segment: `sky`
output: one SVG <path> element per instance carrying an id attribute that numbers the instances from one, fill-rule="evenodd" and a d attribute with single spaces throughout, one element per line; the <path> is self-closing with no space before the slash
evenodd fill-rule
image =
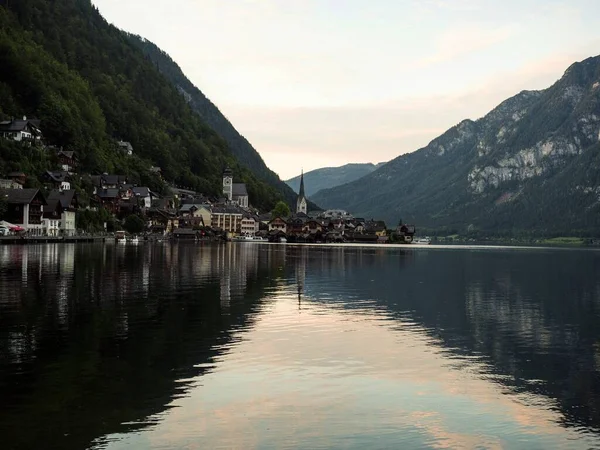
<path id="1" fill-rule="evenodd" d="M 179 64 L 185 74 L 255 147 L 269 167 L 285 179 L 319 167 L 342 165 L 351 162 L 381 162 L 420 148 L 465 118 L 478 119 L 507 98 L 525 89 L 544 89 L 557 80 L 571 63 L 600 54 L 599 0 L 168 0 L 92 0 L 104 17 L 115 26 L 153 41 Z"/>

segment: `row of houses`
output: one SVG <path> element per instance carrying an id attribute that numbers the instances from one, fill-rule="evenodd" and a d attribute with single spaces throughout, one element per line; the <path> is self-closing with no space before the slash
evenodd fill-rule
<path id="1" fill-rule="evenodd" d="M 268 236 L 274 240 L 284 236 L 288 241 L 303 242 L 369 242 L 388 243 L 393 232 L 400 242 L 412 242 L 416 227 L 400 223 L 396 228 L 388 229 L 384 221 L 371 219 L 355 218 L 350 215 L 333 217 L 317 212 L 310 215 L 298 213 L 289 218 L 275 217 L 268 221 Z"/>
<path id="2" fill-rule="evenodd" d="M 0 190 L 0 196 L 4 197 L 7 204 L 4 220 L 20 231 L 24 231 L 33 236 L 71 236 L 76 234 L 76 213 L 78 206 L 76 192 L 72 190 L 53 190 L 45 197 L 40 189 L 4 189 Z"/>
<path id="3" fill-rule="evenodd" d="M 46 146 L 56 152 L 59 170 L 48 170 L 36 176 L 45 185 L 47 194 L 35 189 L 23 189 L 28 176 L 21 172 L 12 172 L 0 181 L 0 188 L 9 205 L 5 219 L 25 229 L 31 234 L 74 234 L 76 229 L 75 212 L 78 208 L 77 196 L 72 188 L 75 178 L 83 184 L 91 184 L 89 208 L 103 208 L 121 220 L 132 214 L 138 214 L 147 220 L 147 231 L 162 233 L 171 233 L 179 230 L 207 228 L 230 235 L 255 235 L 260 233 L 274 237 L 285 237 L 299 241 L 360 241 L 387 242 L 392 231 L 406 241 L 411 240 L 415 228 L 400 224 L 395 230 L 388 230 L 384 222 L 357 218 L 340 209 L 311 213 L 307 211 L 308 202 L 305 195 L 303 173 L 301 179 L 295 214 L 289 218 L 273 217 L 268 214 L 259 215 L 250 205 L 247 187 L 244 183 L 235 182 L 232 170 L 226 167 L 222 175 L 222 198 L 208 198 L 191 190 L 179 187 L 171 187 L 172 195 L 159 195 L 147 187 L 132 184 L 125 175 L 114 174 L 88 175 L 78 174 L 79 160 L 76 152 Z M 0 137 L 17 141 L 41 142 L 43 138 L 39 120 L 31 120 L 23 116 L 23 120 L 0 121 Z M 133 155 L 133 146 L 128 142 L 120 140 L 115 145 L 127 155 Z M 153 166 L 148 170 L 160 175 L 161 169 Z"/>

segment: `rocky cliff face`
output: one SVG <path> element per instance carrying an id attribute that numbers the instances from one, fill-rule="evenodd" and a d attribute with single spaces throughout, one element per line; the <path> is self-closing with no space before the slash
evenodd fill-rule
<path id="1" fill-rule="evenodd" d="M 421 226 L 462 229 L 467 227 L 493 231 L 522 230 L 566 232 L 600 230 L 600 175 L 600 57 L 594 57 L 572 65 L 554 85 L 544 91 L 524 91 L 505 101 L 481 119 L 463 121 L 418 151 L 398 157 L 371 174 L 345 186 L 320 192 L 312 198 L 323 207 L 348 209 L 359 215 L 384 217 L 392 223 L 401 219 L 414 221 Z"/>

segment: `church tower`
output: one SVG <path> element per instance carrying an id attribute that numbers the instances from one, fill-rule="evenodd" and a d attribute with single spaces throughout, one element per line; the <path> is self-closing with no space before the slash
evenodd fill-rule
<path id="1" fill-rule="evenodd" d="M 233 175 L 231 169 L 228 167 L 224 170 L 223 175 L 223 193 L 226 198 L 230 201 L 232 200 L 233 188 Z"/>
<path id="2" fill-rule="evenodd" d="M 297 214 L 302 213 L 307 214 L 307 200 L 305 194 L 304 186 L 303 171 L 302 171 L 301 175 L 299 193 L 297 200 L 296 211 Z"/>

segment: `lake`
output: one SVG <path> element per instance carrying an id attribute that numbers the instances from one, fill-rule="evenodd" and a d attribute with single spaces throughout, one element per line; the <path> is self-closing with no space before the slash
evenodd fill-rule
<path id="1" fill-rule="evenodd" d="M 586 250 L 446 247 L 442 248 L 281 245 L 264 243 L 201 244 L 180 242 L 131 245 L 83 244 L 0 246 L 0 430 L 3 448 L 119 449 L 123 448 L 254 449 L 343 449 L 442 448 L 579 449 L 600 448 L 600 251 Z"/>

